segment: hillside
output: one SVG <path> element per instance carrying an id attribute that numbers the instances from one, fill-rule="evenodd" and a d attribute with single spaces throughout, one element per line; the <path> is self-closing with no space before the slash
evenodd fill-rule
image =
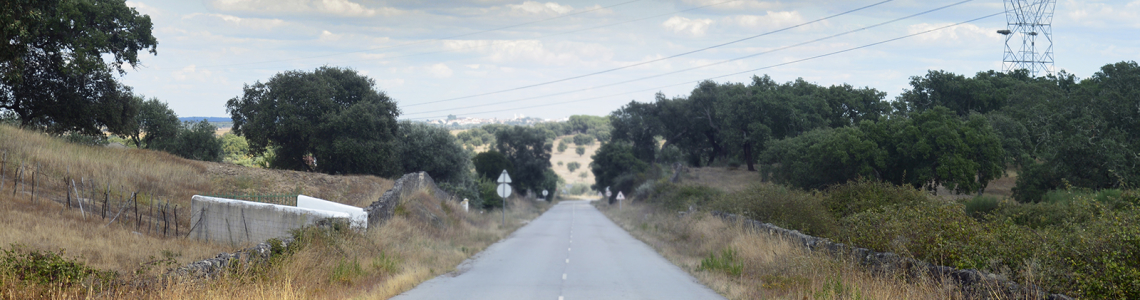
<path id="1" fill-rule="evenodd" d="M 75 145 L 43 134 L 0 125 L 0 157 L 0 183 L 0 242 L 0 298 L 69 298 L 200 299 L 204 294 L 213 299 L 336 299 L 348 297 L 387 298 L 404 291 L 425 280 L 454 269 L 456 265 L 507 235 L 542 212 L 544 205 L 513 198 L 504 225 L 499 214 L 464 214 L 458 203 L 443 201 L 421 191 L 401 200 L 396 215 L 382 225 L 363 232 L 310 229 L 293 233 L 297 241 L 269 262 L 233 269 L 217 280 L 174 280 L 159 284 L 160 275 L 173 268 L 248 246 L 232 247 L 186 239 L 191 194 L 252 195 L 290 195 L 300 193 L 356 206 L 367 206 L 392 187 L 394 181 L 373 176 L 337 176 L 314 173 L 250 168 L 227 164 L 187 160 L 157 151 Z M 55 277 L 40 284 L 21 270 L 91 273 L 79 284 Z M 77 182 L 70 189 L 82 195 L 82 203 L 73 199 L 69 207 L 66 179 Z M 415 213 L 420 206 L 437 208 L 429 220 Z M 23 265 L 36 262 L 52 264 L 54 271 Z M 159 212 L 167 212 L 167 223 Z"/>
<path id="2" fill-rule="evenodd" d="M 176 226 L 183 234 L 189 226 L 190 195 L 199 194 L 244 195 L 280 195 L 300 193 L 356 206 L 363 206 L 375 200 L 393 184 L 391 180 L 370 176 L 334 176 L 316 173 L 250 168 L 227 164 L 189 160 L 156 151 L 75 145 L 41 134 L 0 125 L 0 152 L 4 159 L 4 185 L 0 187 L 0 210 L 6 217 L 0 220 L 0 245 L 18 244 L 39 249 L 59 249 L 82 256 L 85 262 L 96 268 L 128 272 L 134 271 L 142 264 L 167 252 L 179 255 L 177 262 L 182 263 L 211 256 L 228 248 L 189 240 L 164 238 L 153 234 L 133 234 L 137 229 L 116 220 L 116 226 L 106 226 L 120 207 L 129 202 L 130 195 L 137 192 L 141 204 L 170 203 L 170 217 L 177 209 L 180 219 L 167 230 L 171 236 Z M 87 212 L 81 212 L 76 202 L 73 209 L 65 209 L 68 195 L 64 181 L 69 178 L 77 183 L 74 189 L 84 195 Z M 18 169 L 26 183 L 16 186 L 12 184 Z M 101 210 L 103 198 L 109 198 L 107 217 Z M 32 184 L 37 191 L 32 199 Z M 126 248 L 114 245 L 132 245 Z"/>

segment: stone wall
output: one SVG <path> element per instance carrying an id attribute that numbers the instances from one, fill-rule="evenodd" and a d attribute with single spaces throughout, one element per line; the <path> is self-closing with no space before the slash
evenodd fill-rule
<path id="1" fill-rule="evenodd" d="M 221 272 L 233 267 L 249 267 L 255 264 L 265 262 L 273 255 L 274 250 L 279 250 L 288 247 L 293 241 L 293 237 L 287 237 L 277 240 L 270 240 L 240 251 L 231 253 L 221 253 L 212 258 L 194 262 L 170 271 L 168 274 L 179 276 L 189 276 L 195 278 L 210 278 L 218 276 Z"/>
<path id="2" fill-rule="evenodd" d="M 455 197 L 438 188 L 433 179 L 425 172 L 419 172 L 406 174 L 395 181 L 393 188 L 386 192 L 377 200 L 364 209 L 368 215 L 368 222 L 369 226 L 377 226 L 391 218 L 396 207 L 400 205 L 401 199 L 405 199 L 417 192 L 422 190 L 427 192 L 437 199 L 446 200 L 456 200 Z"/>
<path id="3" fill-rule="evenodd" d="M 351 215 L 347 213 L 303 208 L 263 203 L 194 195 L 191 201 L 191 229 L 188 237 L 196 239 L 224 243 L 236 246 L 262 242 L 272 238 L 279 238 L 289 236 L 291 230 L 314 224 L 322 220 L 331 218 L 350 219 Z"/>
<path id="4" fill-rule="evenodd" d="M 781 237 L 800 245 L 813 252 L 820 251 L 839 258 L 851 260 L 878 274 L 890 274 L 914 277 L 932 277 L 952 280 L 960 286 L 965 294 L 978 298 L 1021 299 L 1042 299 L 1059 300 L 1072 298 L 1059 294 L 1050 294 L 1036 286 L 1023 286 L 995 274 L 971 269 L 962 270 L 946 266 L 940 266 L 888 252 L 879 252 L 864 248 L 852 247 L 825 239 L 804 234 L 796 230 L 785 229 L 772 224 L 744 218 L 733 214 L 715 211 L 711 213 L 730 222 L 739 222 L 747 228 L 774 236 Z"/>

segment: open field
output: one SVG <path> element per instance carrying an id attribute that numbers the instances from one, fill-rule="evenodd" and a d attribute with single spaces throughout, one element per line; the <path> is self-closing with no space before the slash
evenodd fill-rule
<path id="1" fill-rule="evenodd" d="M 575 151 L 575 145 L 571 142 L 565 152 L 557 152 L 557 146 L 560 140 L 568 137 L 572 138 L 573 135 L 559 136 L 554 143 L 554 147 L 550 161 L 553 169 L 555 173 L 565 180 L 567 184 L 575 184 L 579 183 L 589 185 L 594 184 L 595 179 L 589 165 L 592 161 L 591 157 L 600 147 L 600 143 L 596 141 L 593 145 L 589 145 L 585 146 L 585 154 L 579 156 Z M 571 173 L 566 165 L 571 162 L 577 162 L 582 166 Z M 588 176 L 584 178 L 579 175 L 584 173 Z M 558 162 L 564 163 L 559 167 Z"/>

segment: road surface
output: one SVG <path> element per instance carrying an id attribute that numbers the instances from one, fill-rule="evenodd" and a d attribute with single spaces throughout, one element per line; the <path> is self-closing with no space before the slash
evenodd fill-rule
<path id="1" fill-rule="evenodd" d="M 563 201 L 513 234 L 460 265 L 455 272 L 443 275 L 423 283 L 412 290 L 392 298 L 401 300 L 424 299 L 553 299 L 566 300 L 591 299 L 724 299 L 619 227 L 585 201 Z"/>

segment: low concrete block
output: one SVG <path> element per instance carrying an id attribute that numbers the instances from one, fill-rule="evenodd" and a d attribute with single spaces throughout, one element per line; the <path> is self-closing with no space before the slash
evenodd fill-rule
<path id="1" fill-rule="evenodd" d="M 313 197 L 302 195 L 297 195 L 297 207 L 302 208 L 349 213 L 350 217 L 350 224 L 353 229 L 360 230 L 367 229 L 368 215 L 363 208 L 347 205 Z"/>
<path id="2" fill-rule="evenodd" d="M 335 218 L 350 220 L 352 215 L 344 212 L 329 211 L 246 201 L 196 195 L 192 197 L 191 212 L 191 230 L 188 236 L 195 239 L 238 245 L 256 244 L 272 238 L 288 237 L 291 230 L 314 224 L 324 219 Z"/>

